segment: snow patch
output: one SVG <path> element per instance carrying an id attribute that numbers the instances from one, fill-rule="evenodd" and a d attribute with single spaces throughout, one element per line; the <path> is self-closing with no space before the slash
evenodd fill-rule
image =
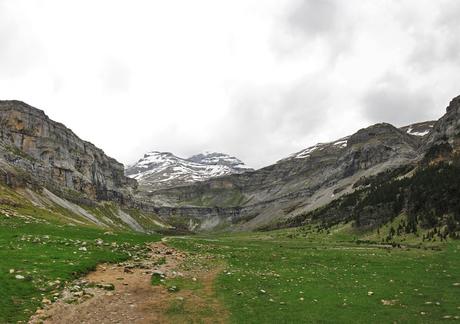
<path id="1" fill-rule="evenodd" d="M 328 147 L 333 146 L 335 146 L 341 148 L 346 148 L 348 144 L 348 138 L 350 137 L 346 137 L 338 140 L 338 141 L 326 143 L 319 143 L 304 150 L 294 154 L 289 157 L 288 159 L 294 158 L 298 159 L 302 159 L 310 157 L 313 152 L 317 151 L 321 151 Z"/>
<path id="2" fill-rule="evenodd" d="M 335 146 L 339 146 L 343 148 L 347 147 L 348 143 L 348 140 L 340 140 L 332 144 Z"/>
<path id="3" fill-rule="evenodd" d="M 421 132 L 413 131 L 413 129 L 411 126 L 407 131 L 408 134 L 416 136 L 424 136 L 428 134 L 429 134 L 430 130 L 428 130 Z M 429 125 L 432 127 L 434 126 Z"/>
<path id="4" fill-rule="evenodd" d="M 311 156 L 311 152 L 312 153 L 318 149 L 320 144 L 317 144 L 317 145 L 310 147 L 304 150 L 299 153 L 295 154 L 294 158 L 301 159 L 306 158 Z"/>

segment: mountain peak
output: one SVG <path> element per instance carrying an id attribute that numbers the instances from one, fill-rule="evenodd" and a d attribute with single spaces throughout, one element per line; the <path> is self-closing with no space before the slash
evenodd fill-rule
<path id="1" fill-rule="evenodd" d="M 253 170 L 246 166 L 243 162 L 235 157 L 223 153 L 213 152 L 204 152 L 194 155 L 187 159 L 179 157 L 169 152 L 152 151 L 147 153 L 135 164 L 126 168 L 125 173 L 127 176 L 138 180 L 139 184 L 147 189 L 159 189 L 179 186 L 195 182 L 204 181 L 213 178 L 233 174 L 238 174 Z"/>
<path id="2" fill-rule="evenodd" d="M 233 156 L 227 154 L 216 152 L 207 151 L 194 155 L 186 160 L 189 161 L 209 165 L 223 165 L 239 169 L 249 169 L 241 160 Z"/>

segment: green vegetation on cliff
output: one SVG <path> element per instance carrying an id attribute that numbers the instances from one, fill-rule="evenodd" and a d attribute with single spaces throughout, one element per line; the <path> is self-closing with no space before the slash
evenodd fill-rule
<path id="1" fill-rule="evenodd" d="M 392 223 L 396 218 L 401 217 L 395 227 L 391 227 L 387 236 L 383 240 L 387 242 L 393 242 L 399 236 L 412 233 L 419 234 L 421 240 L 444 240 L 448 238 L 455 239 L 460 238 L 460 164 L 458 160 L 447 162 L 442 162 L 421 168 L 414 172 L 408 172 L 407 167 L 387 172 L 358 182 L 358 189 L 354 192 L 344 196 L 321 208 L 309 213 L 301 214 L 276 226 L 285 227 L 303 226 L 309 223 L 316 223 L 321 228 L 327 229 L 337 224 L 351 222 L 356 228 L 377 230 L 381 227 Z"/>

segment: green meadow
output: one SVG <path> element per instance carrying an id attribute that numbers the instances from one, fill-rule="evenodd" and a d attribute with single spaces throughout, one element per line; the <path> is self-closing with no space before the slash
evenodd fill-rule
<path id="1" fill-rule="evenodd" d="M 107 232 L 96 228 L 71 226 L 52 223 L 46 223 L 18 220 L 0 215 L 0 323 L 15 323 L 19 321 L 26 321 L 42 303 L 43 299 L 53 300 L 54 296 L 64 287 L 65 283 L 73 280 L 94 269 L 97 264 L 105 262 L 119 262 L 134 256 L 140 256 L 146 252 L 145 243 L 159 240 L 159 235 L 141 235 L 119 232 Z"/>
<path id="2" fill-rule="evenodd" d="M 228 235 L 217 237 L 178 238 L 170 241 L 171 245 L 194 254 L 209 254 L 222 260 L 226 265 L 226 269 L 219 276 L 215 285 L 217 295 L 228 309 L 233 323 L 431 323 L 460 319 L 460 242 L 445 243 L 440 249 L 423 248 L 396 248 L 325 240 L 320 243 L 309 241 L 303 238 L 294 238 L 286 232 L 265 233 Z"/>
<path id="3" fill-rule="evenodd" d="M 372 234 L 355 233 L 346 225 L 325 231 L 294 229 L 255 233 L 240 233 L 200 236 L 168 237 L 168 244 L 193 256 L 211 256 L 214 264 L 225 265 L 214 283 L 215 296 L 227 310 L 232 323 L 432 323 L 458 320 L 460 315 L 460 241 L 428 243 L 412 238 L 402 239 L 412 243 L 398 247 L 371 242 Z M 26 322 L 45 299 L 52 300 L 66 284 L 92 270 L 100 263 L 107 262 L 115 263 L 131 258 L 142 258 L 147 251 L 146 243 L 160 240 L 160 235 L 141 235 L 124 232 L 113 232 L 86 226 L 72 226 L 50 221 L 45 222 L 0 215 L 0 323 Z M 202 289 L 198 284 L 175 279 L 166 281 L 165 285 L 191 290 Z"/>

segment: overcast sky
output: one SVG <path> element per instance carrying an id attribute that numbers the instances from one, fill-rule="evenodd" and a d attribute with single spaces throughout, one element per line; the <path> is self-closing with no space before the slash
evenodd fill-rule
<path id="1" fill-rule="evenodd" d="M 51 118 L 65 124 L 82 138 L 92 142 L 123 163 L 131 163 L 151 150 L 170 151 L 184 158 L 207 149 L 236 155 L 252 167 L 261 167 L 318 142 L 330 141 L 377 122 L 389 122 L 397 126 L 440 117 L 451 98 L 460 94 L 460 0 L 279 0 L 170 0 L 166 1 L 66 0 L 0 0 L 0 99 L 19 99 L 45 111 Z"/>

